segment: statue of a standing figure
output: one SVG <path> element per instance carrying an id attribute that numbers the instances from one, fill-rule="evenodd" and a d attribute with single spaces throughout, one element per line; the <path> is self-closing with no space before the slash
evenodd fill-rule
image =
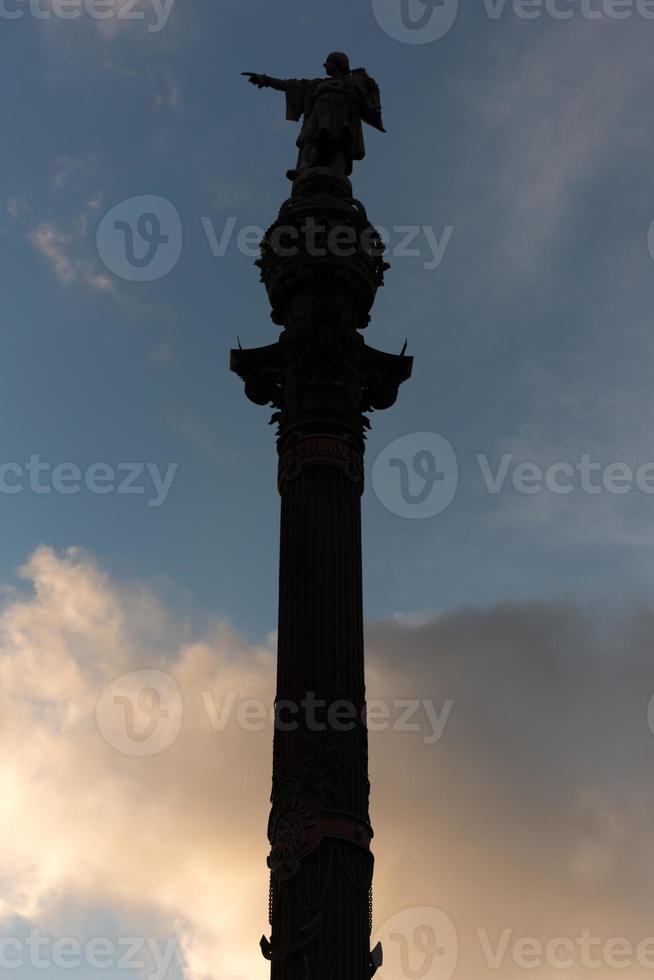
<path id="1" fill-rule="evenodd" d="M 340 52 L 333 52 L 328 56 L 324 66 L 328 77 L 317 79 L 278 79 L 262 74 L 243 72 L 252 84 L 260 88 L 269 87 L 286 93 L 286 119 L 294 122 L 305 116 L 297 143 L 299 150 L 297 169 L 288 171 L 287 175 L 291 181 L 313 167 L 327 167 L 339 176 L 350 177 L 354 160 L 362 160 L 365 155 L 362 121 L 383 132 L 379 86 L 362 67 L 351 71 L 348 56 Z"/>

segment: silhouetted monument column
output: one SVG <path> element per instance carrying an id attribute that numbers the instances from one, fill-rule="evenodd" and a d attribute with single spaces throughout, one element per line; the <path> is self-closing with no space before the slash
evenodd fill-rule
<path id="1" fill-rule="evenodd" d="M 383 246 L 341 169 L 319 155 L 330 147 L 324 144 L 309 166 L 290 172 L 294 191 L 262 243 L 261 273 L 272 307 L 272 320 L 284 329 L 277 343 L 254 350 L 233 349 L 231 367 L 244 381 L 246 394 L 254 403 L 277 408 L 281 524 L 278 662 L 269 868 L 271 940 L 262 939 L 262 952 L 272 962 L 272 980 L 368 980 L 380 958 L 370 952 L 372 868 L 364 671 L 360 497 L 363 490 L 364 431 L 369 424 L 365 413 L 393 405 L 400 383 L 411 375 L 412 358 L 382 353 L 366 345 L 361 335 L 384 274 Z"/>

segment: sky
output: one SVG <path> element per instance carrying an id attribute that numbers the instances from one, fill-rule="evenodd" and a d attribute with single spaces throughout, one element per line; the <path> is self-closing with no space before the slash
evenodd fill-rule
<path id="1" fill-rule="evenodd" d="M 140 936 L 151 958 L 146 965 L 58 965 L 5 967 L 15 977 L 154 977 L 162 949 L 161 980 L 249 980 L 266 975 L 257 940 L 266 927 L 266 838 L 271 732 L 236 721 L 239 704 L 272 702 L 278 537 L 275 445 L 268 412 L 249 403 L 228 367 L 230 347 L 272 344 L 278 335 L 255 264 L 257 241 L 288 195 L 298 125 L 286 122 L 281 94 L 248 86 L 242 70 L 287 77 L 316 77 L 329 50 L 344 50 L 381 84 L 386 134 L 366 129 L 367 157 L 353 173 L 354 190 L 388 240 L 389 270 L 365 338 L 374 348 L 414 355 L 414 372 L 392 410 L 374 415 L 367 445 L 364 544 L 369 693 L 392 708 L 389 729 L 372 733 L 373 818 L 377 831 L 376 925 L 388 953 L 382 979 L 506 976 L 649 975 L 654 966 L 603 951 L 600 966 L 588 966 L 579 933 L 638 944 L 654 934 L 650 814 L 654 672 L 651 662 L 654 485 L 652 308 L 654 303 L 654 129 L 649 108 L 654 77 L 654 4 L 641 0 L 441 0 L 331 0 L 248 0 L 1 0 L 4 136 L 0 155 L 3 347 L 0 362 L 0 589 L 0 663 L 4 753 L 0 767 L 0 933 L 24 948 L 31 930 L 82 942 Z M 135 698 L 143 673 L 172 700 L 160 745 L 135 757 L 105 715 L 106 690 Z M 421 968 L 420 942 L 431 930 L 448 952 Z M 516 944 L 530 937 L 550 953 L 526 967 Z M 403 732 L 397 699 L 417 699 L 416 728 Z M 575 940 L 572 966 L 553 961 L 559 937 Z M 390 936 L 406 934 L 409 953 Z"/>

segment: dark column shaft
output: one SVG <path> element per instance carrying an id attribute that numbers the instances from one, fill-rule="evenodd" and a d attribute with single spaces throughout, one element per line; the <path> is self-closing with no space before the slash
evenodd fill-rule
<path id="1" fill-rule="evenodd" d="M 361 487 L 337 467 L 316 465 L 303 470 L 296 478 L 282 483 L 281 494 L 278 697 L 295 698 L 322 685 L 331 692 L 341 691 L 354 702 L 363 703 L 364 690 L 361 536 Z M 362 817 L 367 817 L 367 800 L 358 793 L 341 802 L 355 807 Z"/>
<path id="2" fill-rule="evenodd" d="M 282 725 L 293 717 L 290 706 L 301 706 L 297 731 L 276 731 L 273 797 L 283 796 L 285 781 L 294 779 L 310 789 L 326 811 L 342 811 L 368 823 L 367 735 L 364 722 L 365 703 L 362 598 L 360 486 L 336 466 L 320 465 L 304 469 L 297 477 L 282 484 L 277 704 Z M 307 856 L 297 877 L 275 888 L 272 944 L 292 944 L 316 915 L 322 915 L 322 929 L 303 954 L 273 965 L 272 980 L 305 980 L 305 976 L 362 980 L 369 978 L 369 896 L 373 858 L 360 844 L 325 837 L 315 852 Z"/>

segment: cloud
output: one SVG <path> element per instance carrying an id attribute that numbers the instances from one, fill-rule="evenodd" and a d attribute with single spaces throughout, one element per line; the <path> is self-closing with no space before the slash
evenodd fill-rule
<path id="1" fill-rule="evenodd" d="M 66 228 L 53 220 L 45 220 L 28 234 L 28 239 L 36 250 L 49 261 L 56 276 L 63 285 L 82 283 L 98 293 L 115 293 L 114 281 L 98 266 L 96 255 L 90 251 L 88 242 L 89 220 L 102 207 L 103 193 L 97 190 L 86 200 L 81 209 L 68 220 Z M 57 170 L 50 180 L 57 192 L 72 191 L 78 196 L 80 185 L 88 182 L 89 177 L 95 168 L 95 157 L 83 158 L 64 157 L 58 161 Z M 30 210 L 19 201 L 10 197 L 7 208 L 15 221 Z"/>
<path id="2" fill-rule="evenodd" d="M 11 218 L 16 221 L 24 214 L 29 213 L 30 208 L 27 202 L 23 199 L 10 196 L 7 202 L 7 211 Z"/>
<path id="3" fill-rule="evenodd" d="M 75 266 L 67 254 L 67 247 L 71 240 L 71 236 L 63 233 L 52 224 L 44 223 L 29 235 L 30 243 L 50 261 L 57 277 L 62 283 L 67 284 L 74 282 L 77 277 Z"/>
<path id="4" fill-rule="evenodd" d="M 80 214 L 73 220 L 73 233 L 65 232 L 52 222 L 44 222 L 29 234 L 28 238 L 35 249 L 48 259 L 56 276 L 62 284 L 66 285 L 81 282 L 96 291 L 106 293 L 114 291 L 114 283 L 108 275 L 97 271 L 95 262 L 84 253 L 85 249 L 79 247 L 87 235 L 87 219 L 85 214 Z"/>
<path id="5" fill-rule="evenodd" d="M 221 452 L 216 442 L 214 433 L 202 423 L 192 418 L 188 410 L 184 409 L 175 411 L 170 417 L 170 424 L 174 431 L 201 452 L 217 459 L 221 458 Z"/>
<path id="6" fill-rule="evenodd" d="M 81 179 L 86 179 L 93 171 L 95 167 L 95 159 L 92 155 L 85 158 L 67 157 L 61 158 L 58 162 L 58 167 L 57 171 L 52 178 L 52 183 L 58 191 L 72 187 L 77 187 Z"/>
<path id="7" fill-rule="evenodd" d="M 34 554 L 21 574 L 32 583 L 34 595 L 9 601 L 2 616 L 0 663 L 5 757 L 0 764 L 4 840 L 0 850 L 1 873 L 7 880 L 0 906 L 1 914 L 45 921 L 65 900 L 132 910 L 159 911 L 172 929 L 180 928 L 188 961 L 188 976 L 245 977 L 256 962 L 256 939 L 241 951 L 233 938 L 257 909 L 258 894 L 265 925 L 265 822 L 269 759 L 267 741 L 250 734 L 243 744 L 236 730 L 215 735 L 205 712 L 194 712 L 194 698 L 207 689 L 217 698 L 232 688 L 270 702 L 273 671 L 270 649 L 250 650 L 223 626 L 206 642 L 190 643 L 146 589 L 122 588 L 111 582 L 85 555 L 73 550 L 60 557 L 44 547 Z M 104 742 L 95 723 L 96 702 L 104 687 L 124 672 L 142 666 L 166 668 L 187 697 L 184 731 L 177 744 L 163 755 L 143 760 L 126 757 Z M 241 753 L 246 770 L 233 764 Z"/>
<path id="8" fill-rule="evenodd" d="M 486 160 L 486 174 L 481 176 L 485 208 L 491 203 L 496 218 L 485 217 L 495 236 L 502 238 L 503 273 L 517 272 L 521 280 L 538 272 L 543 254 L 575 226 L 575 210 L 598 176 L 606 172 L 621 153 L 643 146 L 645 137 L 639 108 L 654 82 L 654 69 L 648 48 L 648 37 L 638 17 L 617 23 L 609 18 L 589 21 L 580 16 L 563 24 L 517 22 L 491 76 L 484 79 L 484 98 L 479 98 L 480 77 L 466 83 L 467 103 L 477 145 Z M 466 179 L 480 185 L 479 174 L 467 170 Z M 479 156 L 470 153 L 470 168 Z M 624 70 L 624 60 L 629 60 L 629 71 Z M 615 59 L 616 48 L 623 57 Z"/>
<path id="9" fill-rule="evenodd" d="M 83 24 L 97 36 L 104 41 L 110 42 L 121 32 L 131 27 L 142 30 L 144 37 L 148 38 L 165 29 L 175 4 L 175 0 L 103 0 L 101 6 L 79 0 L 67 16 L 62 16 L 54 0 L 44 0 L 41 6 L 41 15 L 38 19 L 45 30 L 49 30 L 51 37 L 63 36 L 54 32 L 57 25 L 70 36 L 70 27 L 69 20 L 74 20 L 76 25 Z M 111 69 L 118 68 L 119 73 L 127 75 L 122 68 L 109 61 L 104 64 Z"/>
<path id="10" fill-rule="evenodd" d="M 219 731 L 206 707 L 208 697 L 215 713 L 251 698 L 269 707 L 273 699 L 274 655 L 271 644 L 251 646 L 222 623 L 201 639 L 173 620 L 148 587 L 114 582 L 86 554 L 74 549 L 60 555 L 43 546 L 34 553 L 21 573 L 29 588 L 6 593 L 0 621 L 0 716 L 3 720 L 3 751 L 0 761 L 2 916 L 20 915 L 43 926 L 65 919 L 68 909 L 107 907 L 137 928 L 139 922 L 155 913 L 168 931 L 180 936 L 187 980 L 263 980 L 268 970 L 257 949 L 257 937 L 266 927 L 265 827 L 268 809 L 271 725 L 249 732 L 230 714 Z M 370 700 L 423 699 L 441 709 L 446 699 L 455 702 L 441 740 L 429 745 L 427 715 L 415 714 L 413 731 L 396 728 L 371 734 L 373 822 L 376 828 L 376 923 L 409 906 L 440 906 L 452 919 L 459 935 L 459 975 L 490 976 L 476 930 L 487 930 L 494 942 L 504 928 L 543 941 L 588 927 L 605 940 L 621 935 L 636 939 L 652 934 L 648 911 L 652 901 L 651 780 L 654 741 L 647 724 L 647 707 L 654 680 L 650 648 L 654 611 L 644 606 L 621 618 L 604 612 L 534 604 L 463 610 L 421 623 L 374 623 L 368 629 L 368 683 Z M 123 754 L 101 737 L 95 714 L 101 693 L 121 675 L 145 668 L 165 671 L 180 692 L 179 735 L 166 751 L 141 758 Z M 513 978 L 523 973 L 508 956 L 501 975 Z"/>

